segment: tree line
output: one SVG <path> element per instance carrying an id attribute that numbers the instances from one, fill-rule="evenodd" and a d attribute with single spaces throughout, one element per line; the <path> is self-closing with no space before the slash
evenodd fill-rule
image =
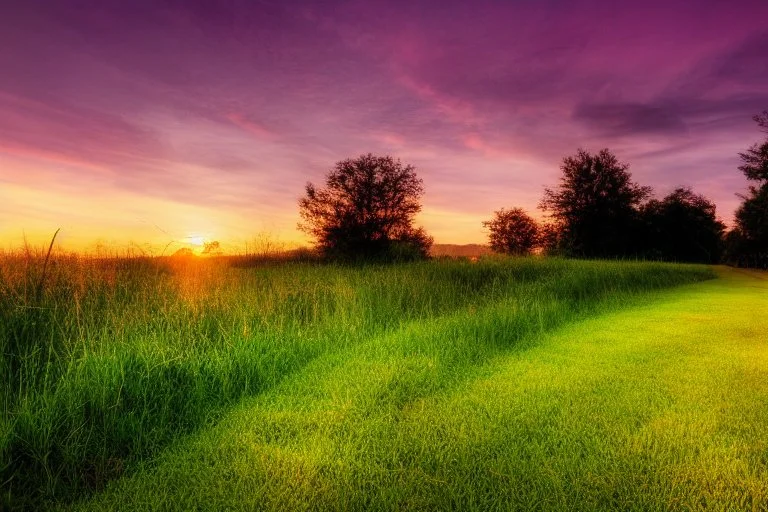
<path id="1" fill-rule="evenodd" d="M 582 258 L 629 258 L 708 263 L 726 262 L 740 266 L 768 268 L 768 137 L 739 155 L 742 163 L 739 169 L 751 183 L 735 215 L 734 227 L 729 232 L 717 216 L 714 202 L 686 187 L 679 187 L 661 199 L 653 198 L 652 188 L 634 183 L 628 164 L 620 162 L 610 150 L 604 149 L 594 154 L 582 149 L 562 160 L 559 184 L 546 188 L 538 206 L 546 217 L 540 224 L 520 207 L 501 208 L 485 223 L 491 248 L 497 252 L 520 255 L 536 252 Z M 299 203 L 300 229 L 311 236 L 321 255 L 334 260 L 407 260 L 427 257 L 433 239 L 421 228 L 414 225 L 415 216 L 420 210 L 424 187 L 414 167 L 392 157 L 367 154 L 341 161 L 327 174 L 324 187 L 319 188 L 309 182 Z M 768 111 L 753 117 L 761 130 L 768 135 Z"/>

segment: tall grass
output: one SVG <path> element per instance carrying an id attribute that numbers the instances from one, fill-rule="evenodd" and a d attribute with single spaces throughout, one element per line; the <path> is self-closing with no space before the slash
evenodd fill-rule
<path id="1" fill-rule="evenodd" d="M 214 423 L 231 404 L 269 389 L 319 356 L 356 346 L 382 333 L 395 333 L 407 325 L 438 321 L 442 326 L 437 342 L 450 355 L 458 338 L 506 346 L 573 318 L 620 305 L 642 291 L 713 277 L 706 267 L 624 262 L 590 262 L 532 258 L 426 262 L 395 266 L 342 267 L 308 262 L 245 268 L 231 266 L 226 259 L 120 258 L 87 258 L 57 255 L 49 260 L 42 254 L 5 254 L 0 261 L 0 335 L 3 415 L 0 421 L 0 481 L 3 487 L 2 505 L 9 508 L 32 508 L 56 501 L 68 501 L 103 487 L 108 481 L 151 462 L 152 456 L 180 436 Z M 493 332 L 474 332 L 473 313 L 493 316 Z"/>

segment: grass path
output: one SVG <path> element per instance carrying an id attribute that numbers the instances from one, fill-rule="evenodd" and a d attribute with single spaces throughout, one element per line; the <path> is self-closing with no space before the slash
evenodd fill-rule
<path id="1" fill-rule="evenodd" d="M 496 319 L 491 308 L 406 327 L 318 360 L 264 395 L 243 402 L 219 423 L 168 448 L 154 463 L 130 477 L 113 482 L 106 491 L 74 506 L 84 510 L 211 510 L 298 509 L 303 510 L 498 509 L 653 510 L 657 509 L 766 510 L 768 506 L 768 283 L 765 274 L 721 268 L 718 279 L 649 294 L 631 308 L 580 321 L 513 348 L 470 337 L 463 346 L 444 347 L 440 335 L 473 321 L 492 329 Z"/>

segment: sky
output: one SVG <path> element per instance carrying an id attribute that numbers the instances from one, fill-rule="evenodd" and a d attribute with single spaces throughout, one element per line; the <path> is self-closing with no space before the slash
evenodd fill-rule
<path id="1" fill-rule="evenodd" d="M 520 206 L 536 217 L 544 187 L 557 185 L 562 159 L 581 148 L 594 151 L 607 147 L 629 166 L 634 179 L 662 197 L 678 186 L 688 186 L 716 202 L 720 218 L 729 223 L 747 184 L 738 168 L 739 154 L 762 137 L 751 117 L 768 108 L 768 4 L 765 0 L 630 1 L 544 0 L 470 1 L 332 0 L 327 1 L 235 0 L 208 2 L 189 0 L 0 1 L 0 249 L 13 249 L 25 241 L 40 246 L 60 227 L 59 244 L 69 251 L 132 247 L 155 254 L 216 239 L 233 252 L 255 244 L 287 245 L 308 243 L 296 226 L 299 220 L 297 203 L 308 181 L 320 185 L 335 162 L 365 153 L 390 154 L 414 166 L 426 189 L 418 222 L 440 243 L 484 243 L 488 237 L 481 224 L 498 208 Z"/>

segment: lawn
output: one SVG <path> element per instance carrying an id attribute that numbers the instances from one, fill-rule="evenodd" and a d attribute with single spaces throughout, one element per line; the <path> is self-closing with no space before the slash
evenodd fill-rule
<path id="1" fill-rule="evenodd" d="M 707 267 L 646 263 L 530 259 L 441 261 L 392 267 L 353 268 L 304 265 L 240 269 L 209 263 L 130 266 L 100 263 L 76 287 L 87 261 L 67 262 L 48 286 L 37 310 L 14 308 L 4 322 L 6 344 L 24 357 L 8 357 L 2 430 L 4 498 L 7 507 L 42 506 L 82 510 L 427 509 L 759 509 L 768 503 L 768 281 L 765 274 L 722 268 Z M 20 277 L 5 276 L 6 296 L 20 300 Z M 25 352 L 18 344 L 42 336 L 46 343 Z M 65 285 L 80 298 L 65 303 L 57 291 Z M 47 316 L 30 328 L 30 310 Z"/>

